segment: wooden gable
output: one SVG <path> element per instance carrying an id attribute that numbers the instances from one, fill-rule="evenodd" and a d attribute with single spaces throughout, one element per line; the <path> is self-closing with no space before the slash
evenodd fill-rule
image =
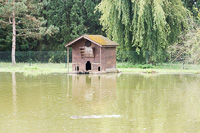
<path id="1" fill-rule="evenodd" d="M 89 47 L 83 46 L 85 47 L 81 47 L 79 48 L 81 53 L 81 57 L 84 58 L 94 58 L 94 47 Z"/>

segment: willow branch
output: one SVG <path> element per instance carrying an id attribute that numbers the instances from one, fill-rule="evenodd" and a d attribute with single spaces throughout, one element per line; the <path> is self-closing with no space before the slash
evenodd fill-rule
<path id="1" fill-rule="evenodd" d="M 178 53 L 178 57 L 177 55 L 176 58 L 170 63 L 172 63 L 178 58 L 182 55 L 183 55 L 185 51 L 183 51 L 185 50 L 181 51 Z"/>
<path id="2" fill-rule="evenodd" d="M 34 36 L 41 35 L 40 33 L 36 33 L 30 32 L 25 34 L 21 34 L 15 35 L 19 37 L 20 37 L 32 35 Z"/>

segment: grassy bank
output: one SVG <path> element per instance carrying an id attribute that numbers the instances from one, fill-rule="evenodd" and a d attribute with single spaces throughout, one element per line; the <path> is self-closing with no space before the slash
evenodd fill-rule
<path id="1" fill-rule="evenodd" d="M 141 65 L 142 64 L 136 65 L 128 63 L 117 63 L 117 68 L 119 68 L 122 72 L 126 72 L 141 73 L 163 73 L 168 74 L 169 72 L 169 74 L 173 73 L 177 74 L 175 73 L 181 74 L 185 73 L 188 74 L 190 73 L 195 74 L 199 74 L 200 72 L 200 65 L 188 64 L 184 64 L 178 63 L 170 64 L 162 63 L 164 64 L 154 65 L 154 66 L 149 64 Z"/>
<path id="2" fill-rule="evenodd" d="M 37 63 L 31 64 L 31 67 L 29 63 L 18 63 L 14 66 L 10 63 L 0 63 L 0 72 L 24 72 L 28 74 L 32 74 L 45 73 L 67 73 L 67 71 L 66 64 L 62 63 Z M 71 63 L 70 66 L 69 70 L 71 70 Z"/>
<path id="3" fill-rule="evenodd" d="M 150 65 L 135 65 L 128 63 L 117 63 L 117 68 L 119 68 L 121 72 L 141 73 L 181 73 L 191 73 L 195 74 L 200 73 L 200 65 L 188 65 L 188 64 L 183 66 L 183 64 L 163 64 L 154 66 Z M 66 64 L 62 63 L 37 63 L 31 64 L 31 66 L 27 63 L 18 63 L 14 66 L 11 65 L 11 63 L 0 63 L 0 72 L 24 72 L 29 74 L 46 73 L 67 73 L 67 71 Z M 69 70 L 71 71 L 71 63 L 70 66 Z"/>

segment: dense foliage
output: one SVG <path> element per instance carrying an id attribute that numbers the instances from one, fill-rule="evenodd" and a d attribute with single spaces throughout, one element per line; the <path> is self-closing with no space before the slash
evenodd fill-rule
<path id="1" fill-rule="evenodd" d="M 196 20 L 199 25 L 200 23 L 200 1 L 198 0 L 182 0 L 185 7 L 191 11 L 195 19 L 195 22 Z"/>
<path id="2" fill-rule="evenodd" d="M 146 56 L 147 51 L 148 51 L 150 62 L 159 62 L 164 60 L 166 56 L 163 52 L 164 52 L 169 45 L 176 41 L 177 36 L 188 28 L 188 22 L 187 20 L 189 16 L 189 11 L 183 7 L 181 0 L 103 0 L 99 5 L 99 9 L 103 14 L 100 19 L 101 23 L 106 31 L 107 35 L 111 38 L 117 41 L 120 45 L 120 50 L 125 50 L 129 51 L 132 50 L 136 50 L 140 55 Z"/>
<path id="3" fill-rule="evenodd" d="M 192 63 L 199 64 L 200 62 L 200 48 L 199 50 L 200 44 L 200 6 L 200 1 L 196 0 L 191 1 L 185 0 L 183 0 L 183 4 L 192 12 L 194 20 L 194 22 L 191 21 L 190 24 L 190 30 L 188 30 L 186 34 L 183 34 L 178 37 L 178 41 L 169 47 L 169 51 L 171 54 L 173 56 L 171 62 L 180 61 L 187 63 Z"/>
<path id="4" fill-rule="evenodd" d="M 37 3 L 37 13 L 32 11 L 29 15 L 33 15 L 34 17 L 38 17 L 43 18 L 43 23 L 46 27 L 50 27 L 47 34 L 43 33 L 43 37 L 36 39 L 31 39 L 33 38 L 28 36 L 24 37 L 17 37 L 17 43 L 16 48 L 18 51 L 39 50 L 55 50 L 53 51 L 60 50 L 65 50 L 64 45 L 78 36 L 85 34 L 103 34 L 100 24 L 99 20 L 100 16 L 100 12 L 95 12 L 95 7 L 99 4 L 100 0 L 30 0 L 33 2 Z M 0 51 L 10 51 L 12 46 L 11 44 L 12 42 L 12 27 L 4 24 L 0 22 Z M 50 30 L 53 29 L 58 29 L 57 34 L 51 34 Z M 0 8 L 7 8 L 1 3 Z M 24 5 L 24 3 L 18 3 L 18 5 Z M 10 0 L 5 0 L 2 2 L 8 1 L 13 2 Z M 22 2 L 26 1 L 31 2 L 28 0 L 23 0 Z M 30 26 L 34 26 L 31 23 Z M 28 25 L 30 23 L 25 23 Z M 16 28 L 21 28 L 20 26 Z"/>
<path id="5" fill-rule="evenodd" d="M 129 59 L 134 62 L 141 63 L 147 61 L 150 63 L 162 62 L 166 60 L 168 47 L 174 44 L 180 45 L 184 43 L 190 42 L 191 39 L 198 43 L 191 43 L 199 46 L 198 39 L 195 40 L 193 36 L 199 36 L 200 14 L 200 0 L 16 0 L 16 6 L 18 11 L 16 13 L 18 16 L 15 22 L 19 22 L 16 27 L 18 35 L 16 39 L 16 51 L 65 51 L 64 45 L 79 36 L 85 34 L 99 34 L 104 35 L 105 30 L 107 37 L 118 42 L 120 46 L 117 52 L 117 59 L 120 61 L 126 61 Z M 11 51 L 12 47 L 12 25 L 6 24 L 1 21 L 9 22 L 10 15 L 12 12 L 12 4 L 13 0 L 0 0 L 0 51 Z M 186 31 L 190 28 L 194 28 L 194 30 Z M 191 16 L 193 16 L 194 22 Z M 34 21 L 39 23 L 33 23 Z"/>
<path id="6" fill-rule="evenodd" d="M 47 34 L 52 34 L 52 31 L 56 31 L 56 27 L 55 29 L 54 26 L 50 26 L 49 28 L 45 27 L 44 26 L 46 22 L 45 21 L 43 17 L 41 17 L 39 13 L 42 7 L 42 3 L 40 1 L 34 0 L 3 0 L 1 1 L 0 2 L 0 22 L 5 25 L 11 25 L 12 29 L 12 64 L 15 65 L 16 63 L 15 59 L 16 43 L 16 37 L 23 37 L 40 38 L 42 35 Z"/>

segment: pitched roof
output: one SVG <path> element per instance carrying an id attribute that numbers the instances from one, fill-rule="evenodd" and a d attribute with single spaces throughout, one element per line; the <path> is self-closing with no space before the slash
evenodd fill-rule
<path id="1" fill-rule="evenodd" d="M 115 42 L 113 41 L 112 41 L 109 39 L 101 35 L 84 35 L 82 36 L 81 36 L 78 38 L 72 41 L 65 45 L 67 46 L 64 47 L 67 47 L 71 45 L 79 40 L 83 38 L 88 40 L 100 46 L 100 47 L 105 46 L 111 46 L 115 47 L 119 45 Z"/>

